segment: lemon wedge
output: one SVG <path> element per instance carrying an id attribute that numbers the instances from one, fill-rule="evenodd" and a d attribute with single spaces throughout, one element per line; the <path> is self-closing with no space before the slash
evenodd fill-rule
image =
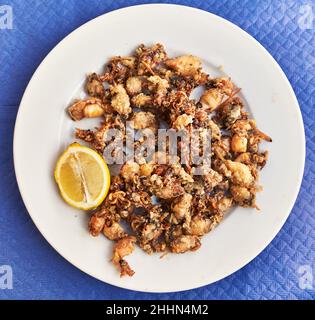
<path id="1" fill-rule="evenodd" d="M 93 209 L 102 203 L 108 193 L 110 182 L 110 172 L 103 158 L 95 151 L 89 148 L 76 143 L 72 143 L 59 158 L 56 165 L 54 175 L 62 197 L 68 204 L 76 208 L 87 210 Z"/>

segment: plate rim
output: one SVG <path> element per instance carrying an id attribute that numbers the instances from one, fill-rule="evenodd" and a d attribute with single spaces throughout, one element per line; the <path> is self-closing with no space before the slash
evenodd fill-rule
<path id="1" fill-rule="evenodd" d="M 57 253 L 81 271 L 97 280 L 114 286 L 120 288 L 137 291 L 137 292 L 156 293 L 179 292 L 203 287 L 207 285 L 213 284 L 225 278 L 238 271 L 248 264 L 264 251 L 267 247 L 278 234 L 287 220 L 296 202 L 301 186 L 303 179 L 305 167 L 306 145 L 305 130 L 300 105 L 289 80 L 279 64 L 262 44 L 247 32 L 232 22 L 222 17 L 210 12 L 194 7 L 184 5 L 160 3 L 153 3 L 151 4 L 144 4 L 127 6 L 104 13 L 86 22 L 75 29 L 67 35 L 54 46 L 44 58 L 38 66 L 29 81 L 23 94 L 18 110 L 15 122 L 13 140 L 13 157 L 15 174 L 19 190 L 24 204 L 33 222 L 41 234 Z M 23 102 L 30 86 L 52 53 L 68 39 L 78 32 L 87 25 L 108 15 L 118 15 L 122 12 L 131 9 L 144 8 L 146 7 L 158 7 L 166 10 L 170 7 L 180 7 L 184 9 L 191 10 L 192 13 L 208 15 L 211 15 L 213 19 L 217 19 L 240 32 L 256 45 L 259 49 L 263 51 L 270 62 L 277 68 L 282 79 L 285 83 L 295 104 L 298 117 L 297 121 L 299 125 L 300 134 L 303 141 L 302 148 L 302 154 L 300 154 L 300 165 L 298 179 L 295 187 L 295 191 L 291 201 L 290 208 L 283 216 L 277 227 L 273 231 L 269 238 L 265 240 L 259 251 L 252 257 L 246 259 L 230 272 L 221 277 L 213 282 L 200 285 L 190 286 L 183 285 L 180 289 L 174 291 L 166 290 L 159 291 L 139 289 L 126 283 L 122 283 L 118 284 L 111 281 L 105 281 L 85 270 L 72 261 L 72 259 L 63 255 L 45 236 L 38 222 L 31 212 L 31 205 L 23 194 L 21 186 L 22 175 L 19 171 L 17 163 L 17 156 L 19 128 L 21 121 L 21 115 L 26 106 Z"/>

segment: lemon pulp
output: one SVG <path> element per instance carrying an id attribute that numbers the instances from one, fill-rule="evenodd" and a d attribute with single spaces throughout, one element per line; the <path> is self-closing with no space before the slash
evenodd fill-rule
<path id="1" fill-rule="evenodd" d="M 60 190 L 61 195 L 67 203 L 75 207 L 87 210 L 91 209 L 99 205 L 107 195 L 110 183 L 110 176 L 108 168 L 103 158 L 98 153 L 91 149 L 75 143 L 70 145 L 58 160 L 55 171 L 55 178 Z"/>

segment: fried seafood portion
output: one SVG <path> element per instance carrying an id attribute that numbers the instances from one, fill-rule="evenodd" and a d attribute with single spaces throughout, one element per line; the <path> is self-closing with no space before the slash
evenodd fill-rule
<path id="1" fill-rule="evenodd" d="M 89 75 L 88 76 L 86 86 L 86 90 L 89 96 L 93 97 L 97 97 L 101 99 L 105 96 L 105 89 L 102 81 L 99 75 L 95 74 L 97 73 L 93 73 Z"/>
<path id="2" fill-rule="evenodd" d="M 135 273 L 134 272 L 129 265 L 127 261 L 123 259 L 126 256 L 132 253 L 134 249 L 134 245 L 136 241 L 136 237 L 132 236 L 127 236 L 117 241 L 114 246 L 113 253 L 112 261 L 113 263 L 120 272 L 121 277 L 126 275 L 131 276 Z"/>
<path id="3" fill-rule="evenodd" d="M 128 115 L 132 110 L 130 106 L 130 100 L 125 88 L 122 84 L 118 84 L 110 87 L 110 91 L 112 96 L 111 103 L 111 105 L 114 111 L 123 116 L 128 116 Z"/>
<path id="4" fill-rule="evenodd" d="M 236 206 L 256 208 L 256 193 L 262 189 L 258 184 L 259 171 L 266 165 L 268 158 L 268 151 L 260 151 L 259 146 L 262 140 L 271 142 L 271 138 L 259 130 L 256 123 L 245 110 L 244 103 L 238 94 L 240 90 L 228 77 L 213 78 L 203 70 L 201 58 L 188 54 L 170 58 L 162 44 L 147 46 L 141 44 L 132 56 L 115 56 L 106 64 L 103 74 L 92 73 L 88 76 L 85 88 L 88 96 L 84 99 L 75 101 L 68 109 L 69 116 L 76 122 L 82 119 L 100 117 L 101 121 L 98 127 L 90 130 L 76 129 L 75 135 L 101 154 L 110 144 L 114 144 L 118 135 L 125 142 L 127 138 L 126 130 L 130 127 L 138 134 L 144 131 L 152 131 L 155 137 L 151 143 L 154 148 L 150 158 L 136 152 L 134 159 L 126 160 L 117 175 L 113 176 L 108 196 L 100 206 L 90 215 L 89 230 L 92 236 L 103 235 L 114 242 L 112 261 L 122 276 L 127 275 L 132 276 L 134 272 L 124 258 L 134 250 L 136 244 L 147 253 L 183 253 L 196 250 L 201 246 L 201 238 L 219 224 L 230 209 Z M 177 133 L 184 131 L 187 137 L 191 140 L 191 131 L 198 131 L 200 141 L 204 139 L 211 142 L 210 152 L 203 164 L 194 164 L 191 154 L 194 144 L 189 151 L 182 140 L 178 142 L 178 153 L 171 154 L 168 143 L 164 143 L 162 150 L 158 147 L 157 130 L 166 127 Z M 198 87 L 203 89 L 199 100 L 191 99 L 191 92 Z M 134 142 L 134 148 L 145 146 L 146 138 Z M 113 152 L 126 154 L 126 149 L 117 146 Z M 110 135 L 111 129 L 118 129 L 114 137 Z"/>
<path id="5" fill-rule="evenodd" d="M 198 73 L 201 69 L 202 65 L 200 58 L 190 55 L 183 55 L 185 56 L 180 56 L 166 61 L 166 65 L 172 69 L 173 69 L 181 75 L 184 76 L 193 76 Z"/>
<path id="6" fill-rule="evenodd" d="M 180 236 L 174 239 L 170 244 L 170 248 L 171 252 L 176 253 L 184 253 L 188 251 L 194 251 L 198 249 L 201 245 L 200 241 L 198 237 L 193 235 L 180 235 Z"/>
<path id="7" fill-rule="evenodd" d="M 89 99 L 80 100 L 73 103 L 68 109 L 69 114 L 72 119 L 75 120 L 80 120 L 84 118 L 90 118 L 99 117 L 103 115 L 108 108 L 102 101 L 101 99 L 97 98 L 87 98 Z"/>
<path id="8" fill-rule="evenodd" d="M 139 130 L 148 128 L 155 131 L 157 128 L 157 122 L 156 117 L 153 113 L 140 111 L 133 114 L 130 120 L 131 122 L 132 120 L 132 126 L 135 130 Z"/>
<path id="9" fill-rule="evenodd" d="M 100 75 L 100 79 L 104 82 L 107 82 L 114 85 L 115 84 L 125 82 L 128 77 L 133 75 L 134 73 L 135 68 L 136 64 L 135 57 L 123 56 L 114 56 L 105 67 L 105 71 L 103 75 Z"/>
<path id="10" fill-rule="evenodd" d="M 112 141 L 112 137 L 110 129 L 116 129 L 115 133 L 122 135 L 125 131 L 125 123 L 121 116 L 113 114 L 107 114 L 103 119 L 103 121 L 99 127 L 94 130 L 86 129 L 88 130 L 77 128 L 75 132 L 76 138 L 80 139 L 88 143 L 94 149 L 100 153 L 103 154 L 105 147 Z"/>
<path id="11" fill-rule="evenodd" d="M 160 63 L 164 62 L 167 58 L 167 54 L 162 44 L 156 44 L 150 47 L 146 47 L 145 45 L 141 44 L 136 50 L 136 56 L 138 63 L 137 67 L 137 71 L 138 75 L 143 75 L 147 74 L 151 75 L 155 75 L 155 69 Z"/>

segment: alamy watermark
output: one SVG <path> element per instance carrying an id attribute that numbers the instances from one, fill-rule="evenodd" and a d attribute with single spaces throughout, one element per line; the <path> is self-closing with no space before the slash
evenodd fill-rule
<path id="1" fill-rule="evenodd" d="M 9 29 L 13 29 L 13 10 L 11 6 L 7 5 L 0 5 L 0 30 Z"/>
<path id="2" fill-rule="evenodd" d="M 103 154 L 108 164 L 122 164 L 128 161 L 145 162 L 149 162 L 153 160 L 157 152 L 166 156 L 162 157 L 157 157 L 157 164 L 173 164 L 179 161 L 182 165 L 187 165 L 195 169 L 191 172 L 195 175 L 201 175 L 206 173 L 205 169 L 210 167 L 211 163 L 211 129 L 200 128 L 202 129 L 185 128 L 179 130 L 171 129 L 154 129 L 148 128 L 141 130 L 134 130 L 134 125 L 132 121 L 127 121 L 126 126 L 126 130 L 112 129 L 107 130 L 103 137 L 105 145 Z"/>
<path id="3" fill-rule="evenodd" d="M 298 24 L 300 28 L 300 29 L 304 30 L 313 29 L 314 17 L 313 9 L 313 5 L 310 3 L 306 3 L 299 8 L 299 13 Z"/>
<path id="4" fill-rule="evenodd" d="M 299 276 L 298 279 L 298 281 L 300 289 L 305 290 L 312 290 L 313 288 L 313 271 L 311 266 L 309 265 L 302 265 L 298 268 L 297 272 Z"/>
<path id="5" fill-rule="evenodd" d="M 9 265 L 0 265 L 0 290 L 11 289 L 13 289 L 13 274 L 12 267 Z"/>

